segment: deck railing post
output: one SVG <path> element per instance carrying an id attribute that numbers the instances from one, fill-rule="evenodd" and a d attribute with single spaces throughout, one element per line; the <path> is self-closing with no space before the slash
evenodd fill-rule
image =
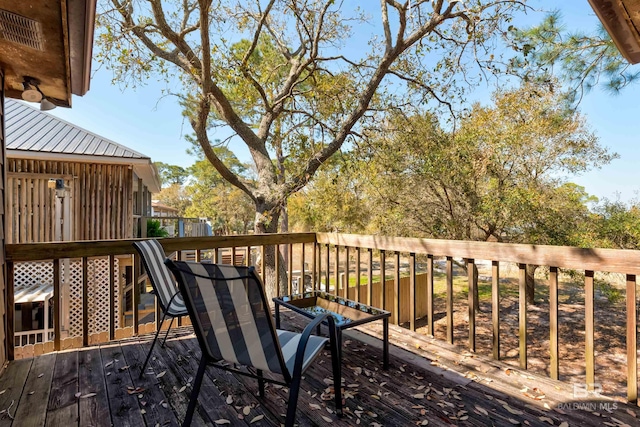
<path id="1" fill-rule="evenodd" d="M 637 284 L 635 275 L 626 275 L 626 310 L 627 314 L 626 329 L 627 365 L 627 398 L 629 402 L 637 405 L 638 397 L 638 388 L 637 383 L 638 379 L 637 366 Z"/>
<path id="2" fill-rule="evenodd" d="M 477 298 L 477 277 L 475 274 L 475 264 L 474 259 L 467 259 L 468 296 L 468 304 L 469 326 L 469 350 L 475 352 L 476 350 L 476 307 L 478 303 Z"/>
<path id="3" fill-rule="evenodd" d="M 394 265 L 394 281 L 393 304 L 393 320 L 395 324 L 399 325 L 401 322 L 401 310 L 400 306 L 402 301 L 401 298 L 400 269 L 401 255 L 399 251 L 396 251 L 394 255 L 395 260 Z"/>
<path id="4" fill-rule="evenodd" d="M 448 256 L 446 259 L 446 306 L 447 342 L 453 345 L 454 339 L 454 331 L 453 308 L 453 258 Z"/>
<path id="5" fill-rule="evenodd" d="M 89 302 L 88 293 L 88 284 L 89 280 L 88 275 L 88 257 L 82 257 L 82 337 L 83 347 L 89 346 L 89 321 L 88 316 L 89 310 L 88 306 Z"/>
<path id="6" fill-rule="evenodd" d="M 409 327 L 411 331 L 415 331 L 416 309 L 416 294 L 417 296 L 416 287 L 416 254 L 412 252 L 409 255 L 409 321 Z"/>
<path id="7" fill-rule="evenodd" d="M 7 295 L 6 308 L 7 311 L 6 316 L 6 350 L 7 360 L 14 360 L 15 356 L 15 324 L 14 326 L 15 318 L 15 311 L 14 294 L 15 290 L 14 263 L 11 261 L 6 261 L 6 275 L 7 273 L 6 282 L 6 297 Z M 56 295 L 54 289 L 54 296 Z"/>
<path id="8" fill-rule="evenodd" d="M 559 376 L 559 358 L 558 335 L 558 268 L 551 266 L 549 273 L 549 301 L 550 337 L 550 377 L 555 380 L 558 380 Z"/>
<path id="9" fill-rule="evenodd" d="M 492 353 L 495 360 L 500 360 L 500 294 L 499 283 L 500 279 L 499 274 L 499 261 L 492 261 L 492 335 Z"/>
<path id="10" fill-rule="evenodd" d="M 527 369 L 527 312 L 526 289 L 526 264 L 521 263 L 519 266 L 519 356 L 520 368 Z"/>
<path id="11" fill-rule="evenodd" d="M 429 254 L 427 257 L 427 323 L 427 332 L 429 336 L 434 336 L 434 284 L 433 255 Z"/>
<path id="12" fill-rule="evenodd" d="M 595 365 L 594 342 L 594 301 L 595 296 L 594 289 L 594 271 L 585 271 L 585 356 L 586 380 L 587 390 L 592 391 L 595 385 Z"/>

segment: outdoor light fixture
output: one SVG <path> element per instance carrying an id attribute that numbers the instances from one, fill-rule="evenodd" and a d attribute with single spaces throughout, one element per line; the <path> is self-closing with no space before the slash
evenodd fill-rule
<path id="1" fill-rule="evenodd" d="M 36 79 L 32 77 L 24 76 L 23 87 L 22 99 L 29 102 L 40 102 L 40 111 L 46 111 L 54 109 L 57 106 L 46 98 L 38 86 L 41 83 Z"/>

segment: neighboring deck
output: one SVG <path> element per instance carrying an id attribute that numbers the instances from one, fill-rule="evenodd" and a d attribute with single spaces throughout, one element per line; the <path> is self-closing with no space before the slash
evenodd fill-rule
<path id="1" fill-rule="evenodd" d="M 343 376 L 346 393 L 346 415 L 341 419 L 333 414 L 334 404 L 325 394 L 332 378 L 328 352 L 306 372 L 298 405 L 298 424 L 302 426 L 353 425 L 413 426 L 420 425 L 438 426 L 461 425 L 487 426 L 540 425 L 570 426 L 637 425 L 640 411 L 637 407 L 611 401 L 591 407 L 585 402 L 575 410 L 570 386 L 526 373 L 415 334 L 395 326 L 391 326 L 391 344 L 396 337 L 410 343 L 405 350 L 392 344 L 390 351 L 390 370 L 381 370 L 381 351 L 375 326 L 369 330 L 375 337 L 356 331 L 346 332 L 343 359 Z M 150 364 L 153 370 L 139 380 L 139 370 L 149 348 L 151 336 L 114 342 L 104 346 L 57 353 L 11 362 L 0 380 L 0 426 L 111 426 L 178 426 L 184 415 L 200 355 L 199 346 L 188 328 L 182 328 L 173 333 L 165 349 L 157 348 Z M 288 389 L 269 386 L 264 400 L 257 397 L 257 384 L 254 380 L 235 376 L 214 368 L 209 368 L 205 377 L 193 425 L 226 425 L 279 426 L 283 419 Z M 283 319 L 297 324 L 301 321 L 295 314 L 284 311 Z M 614 413 L 607 413 L 605 408 L 615 408 Z"/>

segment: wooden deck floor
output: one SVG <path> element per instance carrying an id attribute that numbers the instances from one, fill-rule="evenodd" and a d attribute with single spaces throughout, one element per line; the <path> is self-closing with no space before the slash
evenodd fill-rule
<path id="1" fill-rule="evenodd" d="M 334 403 L 325 394 L 332 377 L 328 352 L 308 370 L 302 383 L 297 420 L 300 426 L 413 426 L 418 425 L 441 426 L 457 425 L 602 426 L 639 425 L 640 409 L 613 400 L 600 403 L 574 401 L 569 386 L 513 369 L 395 327 L 391 328 L 392 341 L 402 339 L 403 346 L 391 345 L 390 370 L 382 371 L 380 344 L 375 327 L 367 330 L 371 335 L 356 330 L 345 335 L 343 372 L 346 395 L 346 415 L 340 419 L 333 413 Z M 174 331 L 165 349 L 156 349 L 149 372 L 140 380 L 139 371 L 150 344 L 150 336 L 74 351 L 62 352 L 11 362 L 0 380 L 0 426 L 178 426 L 184 415 L 200 355 L 198 344 L 188 328 Z M 210 368 L 205 376 L 193 425 L 227 425 L 278 426 L 283 422 L 288 389 L 269 386 L 265 399 L 258 398 L 256 381 Z M 295 314 L 284 312 L 289 325 L 298 323 Z"/>

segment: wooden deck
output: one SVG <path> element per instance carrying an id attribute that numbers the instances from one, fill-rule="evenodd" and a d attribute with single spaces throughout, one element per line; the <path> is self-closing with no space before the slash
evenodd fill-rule
<path id="1" fill-rule="evenodd" d="M 610 426 L 639 425 L 640 410 L 636 407 L 612 400 L 576 402 L 570 386 L 514 369 L 396 327 L 391 327 L 391 343 L 390 354 L 390 369 L 384 372 L 381 367 L 381 343 L 376 337 L 380 328 L 375 326 L 345 333 L 343 376 L 346 399 L 346 415 L 340 419 L 333 413 L 334 405 L 328 393 L 332 378 L 328 351 L 308 370 L 302 383 L 297 420 L 300 426 L 413 426 L 417 425 L 530 426 Z M 52 354 L 11 362 L 0 380 L 0 426 L 178 426 L 184 415 L 200 355 L 197 342 L 187 327 L 173 332 L 165 349 L 158 348 L 143 379 L 138 378 L 140 368 L 149 348 L 151 336 L 125 340 L 98 347 Z M 283 422 L 288 389 L 268 386 L 265 399 L 257 398 L 257 383 L 211 367 L 205 376 L 193 425 L 227 425 L 278 426 Z M 293 329 L 301 322 L 294 313 L 283 311 L 283 317 Z"/>

